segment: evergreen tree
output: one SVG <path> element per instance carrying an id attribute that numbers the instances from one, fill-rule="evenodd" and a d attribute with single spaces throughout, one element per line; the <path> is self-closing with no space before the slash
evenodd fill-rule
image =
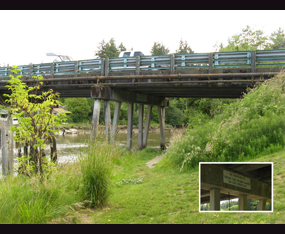
<path id="1" fill-rule="evenodd" d="M 151 49 L 151 55 L 167 55 L 169 53 L 169 49 L 165 47 L 162 43 L 154 42 L 154 44 L 152 48 Z"/>
<path id="2" fill-rule="evenodd" d="M 194 53 L 194 52 L 188 44 L 186 40 L 184 41 L 181 39 L 179 43 L 179 48 L 180 49 L 176 50 L 176 54 L 181 54 Z"/>
<path id="3" fill-rule="evenodd" d="M 98 50 L 95 54 L 96 57 L 97 55 L 97 58 L 107 58 L 118 57 L 121 51 L 125 51 L 126 49 L 126 48 L 121 42 L 120 45 L 118 47 L 116 46 L 115 39 L 113 38 L 111 38 L 109 42 L 106 43 L 103 39 L 99 44 L 98 49 Z"/>
<path id="4" fill-rule="evenodd" d="M 280 49 L 285 49 L 285 36 L 284 31 L 280 26 L 278 30 L 273 32 L 270 37 L 270 39 L 272 42 L 273 43 L 270 47 L 270 48 L 275 50 Z"/>

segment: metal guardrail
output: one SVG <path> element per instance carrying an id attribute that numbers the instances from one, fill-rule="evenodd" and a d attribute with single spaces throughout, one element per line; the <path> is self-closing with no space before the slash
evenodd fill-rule
<path id="1" fill-rule="evenodd" d="M 19 74 L 28 77 L 36 75 L 48 75 L 52 77 L 55 75 L 69 75 L 74 74 L 75 77 L 78 74 L 94 72 L 99 72 L 103 75 L 113 71 L 126 71 L 149 70 L 161 70 L 159 69 L 170 70 L 172 74 L 175 69 L 194 68 L 208 68 L 210 70 L 215 68 L 236 67 L 252 67 L 254 71 L 256 67 L 281 66 L 285 66 L 285 50 L 258 50 L 256 51 L 244 51 L 222 52 L 195 54 L 176 54 L 157 56 L 126 57 L 120 58 L 95 59 L 64 62 L 45 63 L 39 64 L 34 64 L 19 66 L 20 70 Z M 11 73 L 11 67 L 0 67 L 0 78 L 10 77 Z"/>

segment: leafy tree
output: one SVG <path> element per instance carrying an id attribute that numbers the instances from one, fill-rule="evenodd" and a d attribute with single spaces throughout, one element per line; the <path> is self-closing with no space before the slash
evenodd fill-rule
<path id="1" fill-rule="evenodd" d="M 14 77 L 14 75 L 10 75 L 7 87 L 13 93 L 4 95 L 10 99 L 5 100 L 10 104 L 10 108 L 11 118 L 18 118 L 18 125 L 11 126 L 10 129 L 15 133 L 14 140 L 19 143 L 27 144 L 31 146 L 30 158 L 26 156 L 19 160 L 19 164 L 22 164 L 20 172 L 30 176 L 31 172 L 39 173 L 42 175 L 47 168 L 47 162 L 44 162 L 43 154 L 43 150 L 47 143 L 53 136 L 56 130 L 53 130 L 53 126 L 58 127 L 60 126 L 60 121 L 56 116 L 52 114 L 52 108 L 60 104 L 58 99 L 59 93 L 54 93 L 52 89 L 48 91 L 38 94 L 38 90 L 42 84 L 40 81 L 44 77 L 40 76 L 32 77 L 40 82 L 34 87 L 28 87 L 27 84 L 21 81 L 21 75 Z M 19 69 L 18 67 L 14 66 L 12 71 L 15 75 Z M 52 156 L 52 161 L 55 161 Z"/>
<path id="2" fill-rule="evenodd" d="M 242 29 L 242 33 L 237 34 L 228 39 L 228 45 L 225 47 L 220 49 L 220 52 L 225 51 L 240 51 L 255 50 L 259 50 L 268 49 L 269 47 L 268 39 L 265 35 L 264 37 L 264 32 L 261 30 L 257 30 L 255 31 L 247 25 L 246 28 Z"/>
<path id="3" fill-rule="evenodd" d="M 178 100 L 176 99 L 171 99 L 169 103 L 169 107 L 165 108 L 165 122 L 173 126 L 177 125 L 181 125 L 184 124 L 183 121 L 183 111 L 177 107 Z"/>
<path id="4" fill-rule="evenodd" d="M 91 109 L 86 98 L 66 98 L 65 100 L 65 104 L 70 112 L 72 113 L 71 116 L 72 120 L 75 122 L 79 122 L 85 119 L 87 119 L 88 115 L 91 111 Z"/>
<path id="5" fill-rule="evenodd" d="M 179 43 L 179 48 L 180 49 L 176 50 L 176 54 L 181 54 L 194 53 L 194 52 L 188 44 L 186 40 L 184 41 L 181 39 Z"/>
<path id="6" fill-rule="evenodd" d="M 280 26 L 278 30 L 273 32 L 270 37 L 270 40 L 272 41 L 272 45 L 271 43 L 270 48 L 275 50 L 276 49 L 285 49 L 285 36 L 284 31 Z"/>
<path id="7" fill-rule="evenodd" d="M 105 58 L 118 57 L 120 52 L 126 50 L 125 46 L 122 43 L 117 47 L 115 43 L 115 39 L 113 38 L 111 38 L 109 42 L 106 43 L 103 39 L 99 44 L 98 49 L 98 50 L 95 54 L 96 57 L 97 55 L 97 58 Z"/>
<path id="8" fill-rule="evenodd" d="M 154 42 L 154 44 L 151 49 L 151 55 L 167 55 L 169 53 L 169 49 L 164 46 L 166 45 L 162 45 L 164 44 L 158 42 Z"/>

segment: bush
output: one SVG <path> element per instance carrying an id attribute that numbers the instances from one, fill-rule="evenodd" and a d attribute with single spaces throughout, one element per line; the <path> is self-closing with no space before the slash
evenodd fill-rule
<path id="1" fill-rule="evenodd" d="M 281 73 L 272 79 L 251 90 L 245 95 L 243 99 L 239 99 L 225 107 L 222 113 L 209 120 L 202 125 L 194 125 L 193 129 L 189 129 L 186 135 L 172 143 L 169 151 L 167 154 L 170 161 L 181 168 L 186 167 L 195 167 L 199 162 L 224 161 L 231 161 L 242 160 L 246 157 L 253 157 L 265 153 L 272 153 L 285 147 L 285 91 L 284 93 L 285 82 L 284 74 Z"/>

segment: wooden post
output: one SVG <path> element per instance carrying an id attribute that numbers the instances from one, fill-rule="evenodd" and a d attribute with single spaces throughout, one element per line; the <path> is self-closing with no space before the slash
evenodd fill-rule
<path id="1" fill-rule="evenodd" d="M 174 68 L 175 62 L 174 59 L 175 61 L 174 54 L 171 54 L 170 57 L 170 74 L 174 74 Z"/>
<path id="2" fill-rule="evenodd" d="M 119 120 L 119 116 L 120 112 L 121 102 L 116 102 L 115 105 L 114 115 L 113 120 L 112 133 L 111 135 L 112 139 L 112 143 L 114 144 L 116 139 L 117 129 Z"/>
<path id="3" fill-rule="evenodd" d="M 140 102 L 139 107 L 139 122 L 138 137 L 138 148 L 141 149 L 143 148 L 143 124 L 144 108 L 144 104 L 141 104 Z"/>
<path id="4" fill-rule="evenodd" d="M 209 69 L 208 73 L 212 73 L 213 71 L 213 53 L 209 53 L 208 64 L 209 62 Z"/>
<path id="5" fill-rule="evenodd" d="M 130 150 L 132 146 L 132 141 L 133 125 L 133 115 L 134 103 L 129 103 L 128 106 L 128 118 L 127 135 L 127 148 Z"/>
<path id="6" fill-rule="evenodd" d="M 220 189 L 218 188 L 213 188 L 211 189 L 210 190 L 210 210 L 216 211 L 220 211 Z"/>
<path id="7" fill-rule="evenodd" d="M 104 71 L 104 76 L 108 76 L 109 70 L 109 58 L 105 58 Z M 110 80 L 109 82 L 111 82 Z"/>
<path id="8" fill-rule="evenodd" d="M 146 116 L 145 127 L 143 135 L 143 147 L 144 149 L 147 145 L 147 142 L 149 130 L 150 122 L 152 111 L 152 105 L 148 105 L 147 115 Z"/>
<path id="9" fill-rule="evenodd" d="M 161 150 L 165 150 L 166 149 L 165 142 L 165 135 L 164 131 L 165 125 L 165 107 L 162 107 L 158 106 L 159 123 L 160 127 L 160 142 L 161 142 L 160 144 Z"/>
<path id="10" fill-rule="evenodd" d="M 251 51 L 251 72 L 254 73 L 256 72 L 256 51 Z"/>
<path id="11" fill-rule="evenodd" d="M 240 195 L 239 198 L 239 210 L 248 210 L 247 203 L 247 195 Z"/>
<path id="12" fill-rule="evenodd" d="M 105 76 L 105 60 L 103 57 L 101 60 L 101 76 Z"/>
<path id="13" fill-rule="evenodd" d="M 258 210 L 262 211 L 260 210 L 266 210 L 266 199 L 260 199 L 258 205 Z"/>
<path id="14" fill-rule="evenodd" d="M 136 56 L 136 75 L 139 75 L 140 73 L 140 56 Z"/>
<path id="15" fill-rule="evenodd" d="M 101 100 L 99 99 L 95 99 L 94 103 L 93 114 L 91 130 L 90 138 L 91 140 L 95 140 L 95 139 L 97 135 L 97 129 L 99 124 L 100 108 L 101 104 Z"/>
<path id="16" fill-rule="evenodd" d="M 110 132 L 111 126 L 111 120 L 110 109 L 110 105 L 109 101 L 105 101 L 104 99 L 104 109 L 105 125 L 106 139 L 109 144 L 110 140 L 110 138 L 111 130 Z"/>
<path id="17" fill-rule="evenodd" d="M 74 77 L 77 77 L 77 73 L 78 61 L 74 61 Z"/>
<path id="18" fill-rule="evenodd" d="M 11 128 L 10 127 L 12 123 L 12 119 L 10 119 L 10 115 L 8 113 L 8 116 L 7 121 L 2 120 L 1 123 L 1 139 L 2 159 L 2 175 L 6 176 L 13 172 L 13 135 L 9 128 Z"/>

